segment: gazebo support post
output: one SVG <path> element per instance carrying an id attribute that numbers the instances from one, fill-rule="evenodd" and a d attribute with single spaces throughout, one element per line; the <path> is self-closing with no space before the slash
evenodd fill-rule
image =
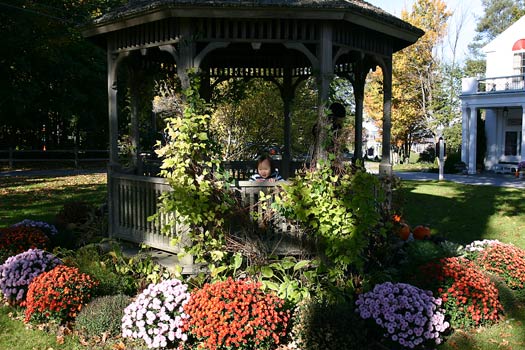
<path id="1" fill-rule="evenodd" d="M 320 166 L 319 160 L 327 159 L 326 141 L 327 135 L 326 131 L 327 127 L 326 109 L 329 96 L 329 90 L 330 84 L 333 78 L 332 49 L 332 27 L 327 23 L 322 23 L 320 30 L 320 41 L 317 52 L 317 56 L 319 63 L 319 71 L 316 78 L 318 89 L 318 113 L 316 133 L 314 149 L 311 166 L 321 167 Z"/>
<path id="2" fill-rule="evenodd" d="M 284 126 L 284 151 L 282 157 L 282 169 L 280 169 L 284 178 L 288 179 L 290 175 L 291 153 L 291 120 L 292 116 L 291 111 L 291 107 L 293 100 L 295 92 L 293 87 L 292 82 L 291 68 L 289 64 L 285 64 L 283 80 L 283 83 L 281 91 L 281 95 L 283 102 Z"/>
<path id="3" fill-rule="evenodd" d="M 353 158 L 353 164 L 357 160 L 362 160 L 363 156 L 363 126 L 362 128 L 363 120 L 364 94 L 368 66 L 362 57 L 358 62 L 353 64 L 354 70 L 353 78 L 351 81 L 354 91 L 355 105 L 356 112 L 355 119 L 355 146 Z"/>
<path id="4" fill-rule="evenodd" d="M 129 69 L 130 83 L 130 121 L 131 127 L 130 132 L 132 147 L 131 153 L 132 158 L 133 170 L 136 175 L 142 175 L 142 161 L 140 157 L 141 152 L 140 147 L 139 116 L 139 107 L 140 83 L 139 70 L 135 66 L 135 64 L 131 64 Z"/>
<path id="5" fill-rule="evenodd" d="M 383 123 L 382 146 L 382 158 L 379 167 L 379 174 L 383 176 L 392 177 L 392 166 L 390 158 L 391 128 L 391 114 L 392 92 L 392 65 L 391 60 L 385 60 L 381 66 L 383 73 Z"/>

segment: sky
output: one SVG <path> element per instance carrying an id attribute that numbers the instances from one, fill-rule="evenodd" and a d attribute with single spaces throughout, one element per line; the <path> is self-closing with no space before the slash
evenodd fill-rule
<path id="1" fill-rule="evenodd" d="M 449 38 L 456 37 L 455 33 L 459 32 L 458 47 L 456 57 L 456 62 L 462 62 L 468 54 L 468 45 L 474 36 L 477 19 L 483 15 L 483 7 L 480 0 L 444 0 L 449 10 L 453 12 L 453 16 L 449 21 Z M 401 18 L 401 12 L 404 8 L 410 11 L 415 0 L 364 0 L 371 4 L 381 8 L 387 12 Z M 443 56 L 445 60 L 453 60 L 452 51 L 446 37 L 443 48 Z M 461 30 L 456 29 L 462 21 L 463 23 Z"/>

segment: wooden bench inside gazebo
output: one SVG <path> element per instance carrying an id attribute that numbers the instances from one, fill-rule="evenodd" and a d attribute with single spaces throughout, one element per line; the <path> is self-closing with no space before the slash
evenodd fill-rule
<path id="1" fill-rule="evenodd" d="M 284 147 L 280 168 L 281 174 L 286 178 L 292 175 L 295 165 L 291 160 L 291 107 L 298 84 L 309 77 L 315 77 L 318 95 L 318 122 L 323 122 L 328 103 L 330 82 L 336 76 L 348 79 L 353 85 L 355 100 L 355 144 L 354 158 L 362 159 L 362 130 L 365 81 L 369 71 L 380 67 L 383 73 L 383 127 L 381 175 L 391 176 L 390 153 L 392 54 L 416 42 L 423 34 L 421 30 L 361 0 L 329 0 L 323 1 L 301 0 L 211 1 L 130 1 L 127 5 L 105 14 L 83 29 L 83 34 L 103 47 L 107 53 L 107 75 L 110 141 L 110 161 L 108 169 L 109 219 L 109 232 L 112 237 L 145 244 L 170 252 L 178 252 L 178 247 L 170 245 L 170 237 L 161 233 L 162 222 L 147 221 L 148 217 L 156 212 L 160 193 L 171 190 L 163 178 L 145 175 L 140 159 L 138 117 L 142 83 L 154 67 L 168 67 L 179 78 L 183 89 L 189 86 L 188 70 L 197 70 L 201 77 L 201 96 L 209 100 L 213 88 L 218 82 L 233 78 L 263 78 L 273 81 L 279 88 L 283 102 Z M 129 90 L 130 101 L 131 137 L 134 148 L 132 167 L 126 169 L 118 162 L 119 114 L 124 92 Z M 126 75 L 127 86 L 122 86 L 117 79 Z"/>

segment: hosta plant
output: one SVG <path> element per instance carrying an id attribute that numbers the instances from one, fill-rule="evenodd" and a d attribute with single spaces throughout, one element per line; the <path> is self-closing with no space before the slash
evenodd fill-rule
<path id="1" fill-rule="evenodd" d="M 385 282 L 374 286 L 373 290 L 359 295 L 356 303 L 357 311 L 362 318 L 373 320 L 374 324 L 382 329 L 382 335 L 388 342 L 392 342 L 396 346 L 401 346 L 405 349 L 423 348 L 427 346 L 434 346 L 441 343 L 443 333 L 448 329 L 449 325 L 441 308 L 441 299 L 433 297 L 432 292 L 418 288 L 409 284 Z"/>
<path id="2" fill-rule="evenodd" d="M 511 289 L 522 289 L 525 284 L 525 250 L 519 248 L 511 244 L 495 243 L 487 247 L 478 253 L 475 262 L 484 269 L 501 277 Z"/>
<path id="3" fill-rule="evenodd" d="M 30 250 L 11 257 L 6 260 L 3 265 L 0 265 L 0 289 L 5 298 L 12 303 L 19 303 L 25 300 L 28 287 L 34 278 L 42 273 L 50 270 L 62 262 L 52 254 L 39 249 L 30 249 Z"/>
<path id="4" fill-rule="evenodd" d="M 20 226 L 16 227 L 12 227 L 0 229 L 0 258 L 2 258 L 1 264 L 9 257 L 16 255 L 30 249 L 47 249 L 49 244 L 49 239 L 42 230 L 36 227 Z"/>
<path id="5" fill-rule="evenodd" d="M 218 350 L 242 349 L 261 350 L 276 348 L 286 334 L 289 318 L 289 311 L 284 308 L 284 300 L 270 293 L 266 293 L 261 290 L 261 284 L 248 280 L 235 280 L 228 278 L 227 280 L 204 285 L 203 287 L 192 292 L 190 300 L 184 308 L 189 317 L 184 326 L 184 331 L 189 333 L 190 340 L 196 342 L 195 349 Z"/>
<path id="6" fill-rule="evenodd" d="M 453 328 L 465 328 L 495 322 L 498 320 L 503 308 L 499 300 L 499 293 L 494 283 L 471 261 L 461 257 L 453 257 L 451 258 L 444 258 L 427 264 L 421 267 L 420 281 L 425 285 L 433 289 L 443 299 L 443 306 Z"/>
<path id="7" fill-rule="evenodd" d="M 63 265 L 58 265 L 50 271 L 45 272 L 34 278 L 29 287 L 25 304 L 26 308 L 25 315 L 25 322 L 44 322 L 50 320 L 61 322 L 69 321 L 75 318 L 80 310 L 91 300 L 95 288 L 98 282 L 88 275 L 80 272 L 77 268 Z"/>
<path id="8" fill-rule="evenodd" d="M 188 302 L 190 295 L 187 290 L 187 286 L 177 279 L 171 279 L 155 284 L 151 284 L 139 295 L 135 301 L 125 308 L 122 320 L 122 335 L 125 337 L 144 340 L 148 348 L 164 348 L 170 345 L 176 345 L 177 342 L 185 341 L 188 338 L 182 330 L 183 321 L 188 317 L 183 310 L 184 305 Z"/>

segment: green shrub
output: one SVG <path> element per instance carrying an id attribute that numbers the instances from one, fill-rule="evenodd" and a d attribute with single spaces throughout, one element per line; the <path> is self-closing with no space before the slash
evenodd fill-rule
<path id="1" fill-rule="evenodd" d="M 454 152 L 447 155 L 444 166 L 444 172 L 454 174 L 452 173 L 457 173 L 461 171 L 457 166 L 461 161 L 461 154 L 457 152 Z"/>
<path id="2" fill-rule="evenodd" d="M 112 255 L 103 253 L 101 249 L 98 245 L 88 245 L 75 250 L 59 250 L 57 253 L 64 261 L 68 265 L 77 267 L 80 271 L 94 277 L 99 283 L 95 290 L 95 295 L 99 296 L 119 294 L 133 295 L 136 294 L 138 287 L 138 280 L 135 276 L 119 273 L 119 266 L 116 265 Z"/>
<path id="3" fill-rule="evenodd" d="M 421 152 L 419 157 L 418 162 L 430 163 L 434 163 L 434 161 L 436 157 L 435 147 L 432 145 L 430 146 L 429 146 L 422 152 Z"/>
<path id="4" fill-rule="evenodd" d="M 352 349 L 368 349 L 370 341 L 367 338 L 367 330 L 364 323 L 355 312 L 353 304 L 347 303 L 327 304 L 308 299 L 299 303 L 294 312 L 292 330 L 292 339 L 300 350 L 333 350 L 348 349 L 350 344 Z"/>
<path id="5" fill-rule="evenodd" d="M 124 310 L 130 303 L 132 299 L 128 296 L 120 294 L 117 295 L 97 297 L 84 307 L 76 318 L 75 327 L 81 336 L 89 339 L 104 334 L 108 336 L 117 336 L 121 331 L 122 318 L 124 314 Z"/>
<path id="6" fill-rule="evenodd" d="M 58 234 L 53 237 L 54 246 L 64 247 L 70 249 L 74 249 L 89 243 L 93 243 L 96 238 L 106 236 L 107 228 L 106 218 L 98 213 L 95 207 L 91 204 L 83 202 L 71 202 L 65 204 L 56 216 L 55 220 L 57 225 L 60 229 Z"/>
<path id="7" fill-rule="evenodd" d="M 352 269 L 362 270 L 366 262 L 365 256 L 367 249 L 373 240 L 386 238 L 386 232 L 382 226 L 382 205 L 385 199 L 385 194 L 377 177 L 361 169 L 356 170 L 351 168 L 334 169 L 329 162 L 325 162 L 316 171 L 308 171 L 290 180 L 288 184 L 282 184 L 283 191 L 275 196 L 275 202 L 271 205 L 281 214 L 289 219 L 297 221 L 308 240 L 315 242 L 315 253 L 319 252 L 322 257 L 319 270 L 327 270 L 333 285 L 345 285 L 348 280 L 347 273 Z"/>

